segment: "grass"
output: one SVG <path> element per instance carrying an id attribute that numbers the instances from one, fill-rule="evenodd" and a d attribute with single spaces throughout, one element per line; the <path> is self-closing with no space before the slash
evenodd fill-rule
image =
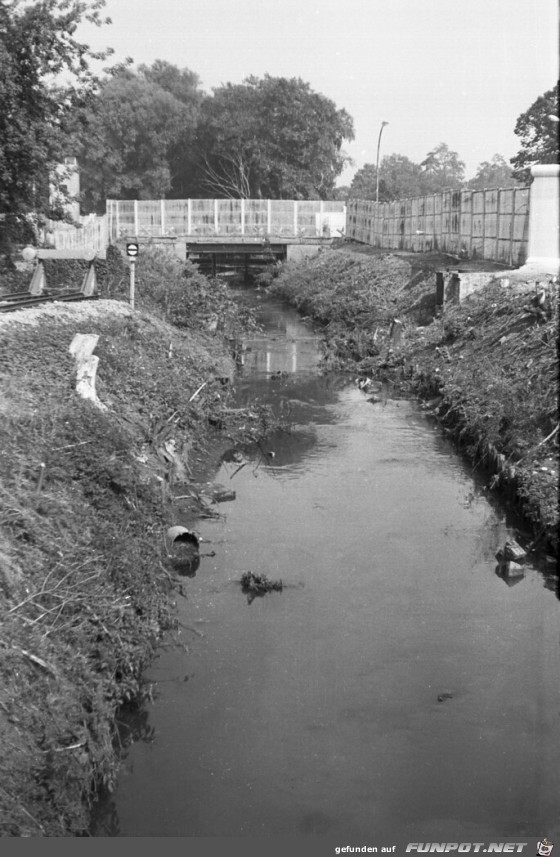
<path id="1" fill-rule="evenodd" d="M 241 438 L 251 440 L 265 433 L 269 416 L 264 407 L 240 411 L 228 407 L 229 385 L 235 371 L 224 334 L 234 335 L 244 324 L 220 286 L 203 279 L 196 271 L 154 251 L 138 263 L 138 310 L 133 312 L 124 301 L 126 273 L 121 258 L 113 252 L 99 278 L 103 301 L 45 307 L 0 317 L 0 617 L 2 632 L 0 639 L 0 836 L 79 836 L 87 833 L 90 808 L 99 789 L 112 789 L 117 769 L 115 718 L 122 706 L 138 706 L 145 695 L 140 676 L 164 630 L 173 626 L 173 599 L 182 589 L 168 561 L 163 537 L 174 516 L 173 498 L 213 447 Z M 76 370 L 69 346 L 77 332 L 98 335 L 96 392 L 106 410 L 80 398 L 75 391 Z M 67 267 L 59 276 L 64 283 L 75 276 Z M 217 315 L 220 325 L 206 323 Z"/>

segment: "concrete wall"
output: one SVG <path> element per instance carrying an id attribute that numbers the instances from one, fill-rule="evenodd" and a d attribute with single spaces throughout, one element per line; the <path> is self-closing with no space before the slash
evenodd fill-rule
<path id="1" fill-rule="evenodd" d="M 366 200 L 349 200 L 347 204 L 346 237 L 386 249 L 397 249 L 418 252 L 438 251 L 451 253 L 466 258 L 491 260 L 513 266 L 523 265 L 527 256 L 529 221 L 529 187 L 504 189 L 449 191 L 418 198 L 382 203 Z"/>

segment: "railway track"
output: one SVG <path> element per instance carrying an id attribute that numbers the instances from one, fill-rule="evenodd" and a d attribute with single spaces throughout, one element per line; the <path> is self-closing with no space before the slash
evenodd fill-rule
<path id="1" fill-rule="evenodd" d="M 100 295 L 85 295 L 80 291 L 78 292 L 66 292 L 36 295 L 31 295 L 28 293 L 15 293 L 4 295 L 0 295 L 0 314 L 56 302 L 72 302 L 98 300 Z"/>

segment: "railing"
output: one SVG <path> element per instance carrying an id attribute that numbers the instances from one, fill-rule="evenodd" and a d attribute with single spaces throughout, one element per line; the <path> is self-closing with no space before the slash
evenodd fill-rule
<path id="1" fill-rule="evenodd" d="M 114 241 L 127 236 L 147 237 L 166 236 L 184 237 L 189 236 L 221 236 L 225 237 L 244 236 L 274 236 L 288 238 L 300 238 L 336 235 L 345 228 L 345 203 L 341 201 L 313 201 L 226 199 L 190 199 L 186 200 L 158 200 L 154 201 L 108 200 L 106 204 L 109 240 Z"/>
<path id="2" fill-rule="evenodd" d="M 507 189 L 448 191 L 428 196 L 379 204 L 369 200 L 323 201 L 204 199 L 144 201 L 124 200 L 107 200 L 105 217 L 83 216 L 81 228 L 51 223 L 52 238 L 57 249 L 92 249 L 104 256 L 107 245 L 124 237 L 222 237 L 227 238 L 276 237 L 285 240 L 344 235 L 348 238 L 389 250 L 397 249 L 421 252 L 433 250 L 495 261 L 514 266 L 523 265 L 528 253 L 529 219 L 529 187 Z"/>
<path id="3" fill-rule="evenodd" d="M 382 248 L 423 252 L 434 250 L 501 262 L 512 266 L 523 265 L 527 256 L 529 225 L 529 187 L 507 189 L 448 191 L 428 196 L 386 203 L 360 200 L 348 200 L 347 209 L 346 237 Z"/>
<path id="4" fill-rule="evenodd" d="M 95 251 L 97 255 L 104 257 L 109 242 L 106 216 L 91 215 L 80 218 L 81 226 L 77 227 L 59 222 L 51 221 L 49 227 L 50 237 L 54 243 L 55 250 L 90 250 Z"/>

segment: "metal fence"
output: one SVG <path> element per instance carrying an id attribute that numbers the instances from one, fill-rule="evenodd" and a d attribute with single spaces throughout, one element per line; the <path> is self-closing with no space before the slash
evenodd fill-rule
<path id="1" fill-rule="evenodd" d="M 166 236 L 245 236 L 312 237 L 336 234 L 345 227 L 345 203 L 341 201 L 312 201 L 233 199 L 144 200 L 106 200 L 109 240 L 114 241 L 127 236 L 147 237 Z"/>
<path id="2" fill-rule="evenodd" d="M 500 262 L 514 266 L 523 265 L 527 255 L 529 224 L 529 187 L 503 189 L 449 191 L 422 197 L 385 203 L 363 200 L 347 200 L 346 237 L 382 248 L 423 252 L 434 250 Z"/>

